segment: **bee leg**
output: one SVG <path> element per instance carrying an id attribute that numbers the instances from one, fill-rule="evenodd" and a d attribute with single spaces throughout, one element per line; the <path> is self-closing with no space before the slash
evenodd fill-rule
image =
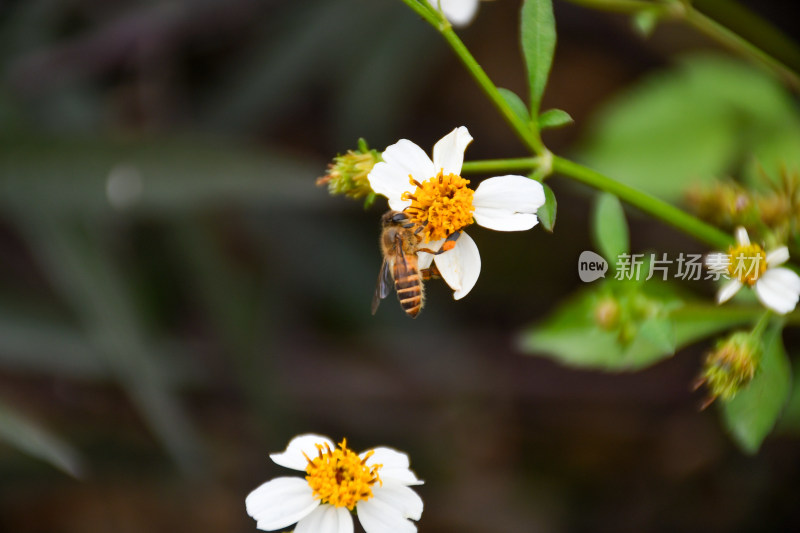
<path id="1" fill-rule="evenodd" d="M 441 275 L 438 269 L 434 263 L 429 268 L 420 270 L 420 273 L 424 281 L 431 279 L 440 279 Z"/>
<path id="2" fill-rule="evenodd" d="M 457 231 L 447 237 L 447 238 L 440 248 L 438 253 L 442 253 L 446 251 L 450 250 L 454 248 L 458 239 L 461 235 L 461 231 Z"/>
<path id="3" fill-rule="evenodd" d="M 461 231 L 458 231 L 450 235 L 449 235 L 443 243 L 438 251 L 434 251 L 428 248 L 421 248 L 417 251 L 428 253 L 435 255 L 439 255 L 454 248 L 457 240 L 461 236 Z"/>

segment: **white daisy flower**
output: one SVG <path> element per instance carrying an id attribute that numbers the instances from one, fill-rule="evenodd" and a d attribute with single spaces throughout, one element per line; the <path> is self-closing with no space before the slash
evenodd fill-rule
<path id="1" fill-rule="evenodd" d="M 270 455 L 271 459 L 279 465 L 306 473 L 305 478 L 293 477 L 280 477 L 265 483 L 250 493 L 245 500 L 247 513 L 257 521 L 257 528 L 266 531 L 283 529 L 296 523 L 295 533 L 353 533 L 354 527 L 351 513 L 355 508 L 359 520 L 366 533 L 416 533 L 416 527 L 410 520 L 419 520 L 423 509 L 423 500 L 408 486 L 422 484 L 410 469 L 408 455 L 389 448 L 380 447 L 358 454 L 347 448 L 345 439 L 337 447 L 328 437 L 305 433 L 292 439 L 284 452 Z"/>
<path id="2" fill-rule="evenodd" d="M 436 9 L 440 9 L 445 18 L 454 26 L 466 26 L 472 21 L 476 14 L 478 9 L 479 0 L 428 0 L 428 3 Z"/>
<path id="3" fill-rule="evenodd" d="M 767 253 L 759 244 L 751 244 L 746 228 L 740 227 L 735 231 L 736 245 L 731 247 L 727 253 L 720 252 L 707 255 L 706 264 L 712 271 L 730 278 L 720 289 L 717 294 L 717 302 L 720 304 L 730 299 L 745 285 L 753 287 L 758 298 L 764 306 L 780 314 L 785 314 L 794 310 L 800 297 L 800 276 L 790 269 L 778 266 L 789 260 L 789 252 L 785 245 Z"/>
<path id="4" fill-rule="evenodd" d="M 373 191 L 387 197 L 390 208 L 396 211 L 404 211 L 412 222 L 422 226 L 423 247 L 432 250 L 439 250 L 444 241 L 459 234 L 452 249 L 437 255 L 419 252 L 419 269 L 426 269 L 434 260 L 443 279 L 454 291 L 454 299 L 460 299 L 467 295 L 477 281 L 481 267 L 481 259 L 476 244 L 462 229 L 473 222 L 490 229 L 501 231 L 520 231 L 530 229 L 538 223 L 537 211 L 545 202 L 544 190 L 540 182 L 518 175 L 507 175 L 485 179 L 474 191 L 467 186 L 470 182 L 460 176 L 465 150 L 473 138 L 464 126 L 455 129 L 435 144 L 432 161 L 421 148 L 409 140 L 403 139 L 388 147 L 382 154 L 383 162 L 376 163 L 368 177 Z"/>

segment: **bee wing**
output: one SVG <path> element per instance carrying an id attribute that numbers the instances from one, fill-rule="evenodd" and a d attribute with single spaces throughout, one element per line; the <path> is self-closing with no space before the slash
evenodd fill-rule
<path id="1" fill-rule="evenodd" d="M 392 262 L 388 258 L 384 258 L 378 277 L 376 289 L 372 300 L 371 311 L 373 315 L 376 313 L 381 300 L 386 298 L 391 291 L 394 283 L 392 274 L 393 268 Z"/>

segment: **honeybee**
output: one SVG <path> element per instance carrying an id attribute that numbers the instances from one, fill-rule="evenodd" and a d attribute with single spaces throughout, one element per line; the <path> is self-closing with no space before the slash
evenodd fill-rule
<path id="1" fill-rule="evenodd" d="M 419 234 L 424 227 L 411 221 L 404 212 L 389 210 L 381 218 L 382 230 L 380 242 L 383 259 L 371 307 L 372 315 L 376 313 L 381 300 L 387 297 L 394 285 L 402 309 L 412 318 L 416 318 L 424 304 L 424 288 L 423 281 L 435 277 L 439 277 L 439 272 L 433 264 L 427 269 L 419 269 L 417 252 L 424 252 L 437 255 L 453 248 L 460 233 L 451 234 L 437 252 L 421 246 L 423 238 Z"/>

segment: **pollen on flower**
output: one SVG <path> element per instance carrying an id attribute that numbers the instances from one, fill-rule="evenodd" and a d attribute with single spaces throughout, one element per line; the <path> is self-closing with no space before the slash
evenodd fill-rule
<path id="1" fill-rule="evenodd" d="M 369 451 L 363 459 L 347 447 L 345 438 L 334 451 L 328 445 L 316 444 L 318 455 L 312 459 L 307 456 L 306 479 L 312 489 L 314 498 L 320 499 L 324 503 L 330 504 L 336 507 L 346 507 L 352 511 L 358 501 L 371 499 L 372 495 L 372 487 L 376 482 L 382 484 L 378 472 L 383 465 L 376 465 L 366 466 L 366 461 L 375 452 Z"/>
<path id="2" fill-rule="evenodd" d="M 473 222 L 473 201 L 474 191 L 468 187 L 469 181 L 455 174 L 445 174 L 440 171 L 437 175 L 422 183 L 418 182 L 411 177 L 409 182 L 417 187 L 414 193 L 404 192 L 401 198 L 405 200 L 411 200 L 411 205 L 404 210 L 412 222 L 424 227 L 422 234 L 424 242 L 428 242 L 445 238 Z"/>
<path id="3" fill-rule="evenodd" d="M 767 268 L 766 253 L 762 247 L 756 244 L 747 244 L 730 247 L 729 254 L 728 271 L 732 279 L 738 279 L 741 283 L 753 286 Z"/>

